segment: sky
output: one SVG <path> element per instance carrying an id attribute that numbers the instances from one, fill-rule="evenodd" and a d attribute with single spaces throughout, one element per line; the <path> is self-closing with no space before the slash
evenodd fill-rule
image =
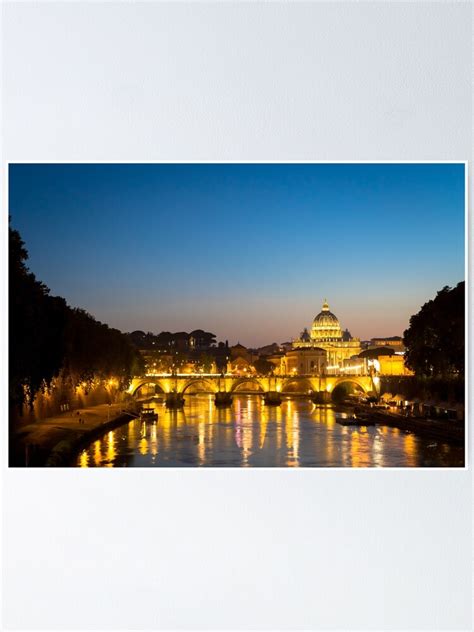
<path id="1" fill-rule="evenodd" d="M 215 333 L 218 339 L 253 347 L 292 339 L 309 326 L 326 298 L 343 327 L 362 339 L 403 334 L 411 316 L 444 285 L 452 286 L 464 279 L 464 164 L 225 164 L 13 164 L 9 166 L 9 209 L 12 227 L 19 230 L 29 253 L 29 269 L 57 295 L 63 296 L 71 306 L 84 308 L 99 320 L 123 331 L 189 331 L 200 328 Z"/>

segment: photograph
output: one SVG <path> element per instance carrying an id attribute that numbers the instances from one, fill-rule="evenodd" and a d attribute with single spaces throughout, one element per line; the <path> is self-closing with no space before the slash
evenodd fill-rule
<path id="1" fill-rule="evenodd" d="M 166 163 L 12 163 L 8 164 L 9 255 L 9 467 L 146 468 L 466 468 L 465 360 L 466 356 L 466 162 L 172 162 Z"/>
<path id="2" fill-rule="evenodd" d="M 473 4 L 467 0 L 421 2 L 323 0 L 283 1 L 55 0 L 3 1 L 1 15 L 2 53 L 0 61 L 3 249 L 3 463 L 0 486 L 2 565 L 0 629 L 13 631 L 342 632 L 472 630 L 473 384 L 472 66 Z"/>

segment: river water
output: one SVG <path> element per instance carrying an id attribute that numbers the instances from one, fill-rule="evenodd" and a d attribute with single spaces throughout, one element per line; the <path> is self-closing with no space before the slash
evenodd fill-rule
<path id="1" fill-rule="evenodd" d="M 337 417 L 344 414 L 329 406 L 317 407 L 307 400 L 287 399 L 278 407 L 266 407 L 259 396 L 235 396 L 231 408 L 219 409 L 214 406 L 213 396 L 195 395 L 186 398 L 184 410 L 167 410 L 161 402 L 154 404 L 159 420 L 145 422 L 137 419 L 106 433 L 79 454 L 76 465 L 83 467 L 186 467 L 375 467 L 464 466 L 464 447 L 450 445 L 385 426 L 350 427 L 337 424 Z"/>

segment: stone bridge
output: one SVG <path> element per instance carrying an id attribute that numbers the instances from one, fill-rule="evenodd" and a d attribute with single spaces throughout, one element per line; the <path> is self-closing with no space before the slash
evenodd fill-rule
<path id="1" fill-rule="evenodd" d="M 153 385 L 158 393 L 168 394 L 173 392 L 184 394 L 192 392 L 197 392 L 213 394 L 223 391 L 231 393 L 260 394 L 275 391 L 290 394 L 308 394 L 320 392 L 333 393 L 337 387 L 344 385 L 344 389 L 348 392 L 354 392 L 358 391 L 365 394 L 375 391 L 378 395 L 379 385 L 379 380 L 370 376 L 350 376 L 346 375 L 326 376 L 303 375 L 299 376 L 228 376 L 192 374 L 188 375 L 149 375 L 134 378 L 128 390 L 134 396 L 140 396 L 140 390 L 147 385 Z"/>

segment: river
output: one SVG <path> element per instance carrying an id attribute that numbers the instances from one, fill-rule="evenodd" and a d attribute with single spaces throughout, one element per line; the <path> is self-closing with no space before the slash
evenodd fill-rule
<path id="1" fill-rule="evenodd" d="M 351 427 L 337 424 L 337 416 L 346 414 L 328 406 L 319 407 L 304 399 L 287 399 L 278 407 L 266 407 L 259 396 L 236 395 L 231 408 L 221 409 L 215 407 L 212 395 L 187 396 L 184 410 L 167 410 L 161 401 L 154 405 L 159 418 L 156 422 L 136 419 L 106 433 L 83 450 L 78 456 L 76 465 L 83 467 L 315 467 L 458 467 L 464 465 L 464 447 L 451 445 L 386 426 Z"/>

